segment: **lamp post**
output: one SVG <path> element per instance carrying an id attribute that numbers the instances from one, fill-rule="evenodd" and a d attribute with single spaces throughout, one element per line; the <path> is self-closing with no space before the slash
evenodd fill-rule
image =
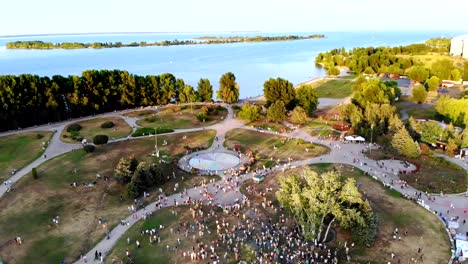
<path id="1" fill-rule="evenodd" d="M 159 154 L 157 142 L 157 129 L 155 126 L 155 153 L 156 157 L 160 158 L 159 157 Z"/>

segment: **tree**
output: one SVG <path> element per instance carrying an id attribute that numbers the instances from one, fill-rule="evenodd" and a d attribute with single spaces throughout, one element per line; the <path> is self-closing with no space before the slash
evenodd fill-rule
<path id="1" fill-rule="evenodd" d="M 368 202 L 363 199 L 356 186 L 355 180 L 351 178 L 343 180 L 337 172 L 327 172 L 320 175 L 313 171 L 306 169 L 301 176 L 294 174 L 287 177 L 281 177 L 279 181 L 279 190 L 276 194 L 277 199 L 283 207 L 291 213 L 301 228 L 302 234 L 308 240 L 316 239 L 321 242 L 325 240 L 331 227 L 335 222 L 340 223 L 341 227 L 345 228 L 350 228 L 356 225 L 365 226 L 367 225 L 366 221 L 373 212 Z M 322 236 L 323 230 L 326 233 Z"/>
<path id="2" fill-rule="evenodd" d="M 180 103 L 192 103 L 197 101 L 197 98 L 198 96 L 196 92 L 192 86 L 190 85 L 185 85 L 179 92 L 179 99 Z"/>
<path id="3" fill-rule="evenodd" d="M 451 80 L 458 81 L 460 80 L 461 76 L 460 70 L 456 69 L 453 69 L 451 72 Z"/>
<path id="4" fill-rule="evenodd" d="M 83 149 L 86 153 L 91 153 L 95 151 L 95 146 L 90 144 L 88 144 L 84 146 Z"/>
<path id="5" fill-rule="evenodd" d="M 287 107 L 296 96 L 296 92 L 292 83 L 279 77 L 275 79 L 271 78 L 264 82 L 263 89 L 264 95 L 267 101 L 268 106 L 277 100 L 281 100 Z"/>
<path id="6" fill-rule="evenodd" d="M 230 72 L 226 72 L 228 73 L 223 74 L 220 79 L 219 82 L 220 87 L 218 91 L 217 92 L 217 98 L 222 100 L 227 103 L 234 103 L 238 101 L 239 99 L 239 87 L 236 81 L 236 78 L 234 74 Z"/>
<path id="7" fill-rule="evenodd" d="M 305 124 L 307 120 L 307 115 L 305 111 L 302 107 L 298 106 L 297 105 L 291 113 L 291 122 L 295 124 Z"/>
<path id="8" fill-rule="evenodd" d="M 297 88 L 296 93 L 296 98 L 298 102 L 298 105 L 302 107 L 306 112 L 309 117 L 311 117 L 316 109 L 318 105 L 319 102 L 314 89 L 311 85 L 302 85 Z"/>
<path id="9" fill-rule="evenodd" d="M 468 147 L 468 129 L 464 129 L 461 135 L 462 142 L 461 143 L 461 147 L 464 148 Z"/>
<path id="10" fill-rule="evenodd" d="M 207 107 L 205 106 L 203 106 L 197 116 L 197 119 L 200 121 L 205 122 L 208 117 L 208 113 L 209 111 Z"/>
<path id="11" fill-rule="evenodd" d="M 97 134 L 99 135 L 95 135 L 93 139 L 93 143 L 96 145 L 100 145 L 105 144 L 108 142 L 109 137 L 107 135 L 103 135 Z"/>
<path id="12" fill-rule="evenodd" d="M 440 59 L 442 60 L 438 60 L 431 65 L 431 71 L 432 75 L 435 75 L 444 80 L 450 79 L 452 70 L 454 69 L 454 66 L 452 61 L 448 59 Z"/>
<path id="13" fill-rule="evenodd" d="M 421 153 L 421 151 L 417 142 L 412 139 L 405 127 L 401 127 L 394 135 L 391 142 L 392 146 L 399 154 L 410 158 L 414 158 L 418 157 Z"/>
<path id="14" fill-rule="evenodd" d="M 412 80 L 421 83 L 425 81 L 429 77 L 429 73 L 427 69 L 423 66 L 413 66 L 408 72 L 408 77 Z"/>
<path id="15" fill-rule="evenodd" d="M 250 122 L 256 121 L 256 120 L 260 119 L 262 109 L 258 106 L 252 105 L 248 102 L 242 106 L 240 113 L 239 111 L 239 117 Z"/>
<path id="16" fill-rule="evenodd" d="M 464 63 L 463 78 L 464 81 L 468 81 L 468 61 L 465 61 Z"/>
<path id="17" fill-rule="evenodd" d="M 38 179 L 38 175 L 37 170 L 36 168 L 32 168 L 32 171 L 31 171 L 33 179 Z"/>
<path id="18" fill-rule="evenodd" d="M 197 88 L 198 93 L 200 101 L 203 102 L 211 102 L 213 97 L 213 88 L 209 80 L 207 79 L 201 78 L 198 83 Z"/>
<path id="19" fill-rule="evenodd" d="M 424 86 L 417 86 L 412 89 L 412 97 L 413 101 L 414 101 L 420 104 L 426 101 L 428 93 L 427 92 Z"/>
<path id="20" fill-rule="evenodd" d="M 267 119 L 270 121 L 277 122 L 282 121 L 286 119 L 286 108 L 283 102 L 284 101 L 279 100 L 270 105 L 270 106 L 267 111 Z"/>
<path id="21" fill-rule="evenodd" d="M 435 144 L 438 139 L 442 136 L 443 130 L 436 121 L 427 121 L 422 125 L 421 140 L 429 144 Z"/>
<path id="22" fill-rule="evenodd" d="M 445 151 L 448 156 L 453 156 L 454 153 L 457 149 L 457 144 L 456 144 L 454 139 L 453 138 L 449 138 L 448 141 L 446 148 L 446 150 Z"/>
<path id="23" fill-rule="evenodd" d="M 330 68 L 329 66 L 326 72 L 328 76 L 336 76 L 340 74 L 340 70 L 336 67 L 335 66 L 331 66 Z"/>
<path id="24" fill-rule="evenodd" d="M 429 91 L 436 91 L 436 90 L 440 83 L 440 79 L 436 76 L 432 76 L 427 80 L 426 81 L 426 85 Z"/>
<path id="25" fill-rule="evenodd" d="M 128 158 L 126 158 L 122 157 L 114 170 L 114 176 L 116 179 L 116 181 L 122 184 L 126 184 L 126 183 L 130 182 L 134 172 L 136 169 L 139 163 L 135 158 L 136 157 L 132 156 Z"/>

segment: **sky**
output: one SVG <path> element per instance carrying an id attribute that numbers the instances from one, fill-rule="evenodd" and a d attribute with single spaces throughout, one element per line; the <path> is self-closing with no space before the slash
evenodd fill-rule
<path id="1" fill-rule="evenodd" d="M 468 14 L 463 14 L 468 8 L 468 0 L 394 0 L 390 1 L 374 0 L 203 0 L 84 0 L 77 1 L 56 0 L 16 0 L 12 1 L 1 1 L 0 36 L 11 35 L 73 33 L 122 32 L 196 32 L 239 31 L 294 32 L 348 31 L 372 30 L 377 31 L 427 30 L 442 31 L 468 31 Z"/>

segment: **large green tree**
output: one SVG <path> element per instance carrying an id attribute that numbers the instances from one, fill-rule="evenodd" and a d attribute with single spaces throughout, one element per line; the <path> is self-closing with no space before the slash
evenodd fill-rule
<path id="1" fill-rule="evenodd" d="M 278 100 L 277 101 L 270 105 L 267 111 L 267 120 L 275 122 L 279 122 L 285 120 L 286 118 L 286 114 L 287 110 L 283 102 L 284 101 Z"/>
<path id="2" fill-rule="evenodd" d="M 255 121 L 259 119 L 260 119 L 262 110 L 259 106 L 253 105 L 252 105 L 248 102 L 242 106 L 241 110 L 238 114 L 240 118 L 251 122 Z"/>
<path id="3" fill-rule="evenodd" d="M 267 101 L 267 106 L 280 99 L 287 107 L 296 96 L 296 92 L 292 83 L 279 77 L 275 79 L 271 78 L 264 82 L 263 89 L 264 95 Z"/>
<path id="4" fill-rule="evenodd" d="M 291 110 L 291 122 L 295 124 L 305 124 L 307 121 L 307 115 L 305 111 L 302 107 L 298 106 L 296 106 L 292 112 Z"/>
<path id="5" fill-rule="evenodd" d="M 234 103 L 238 101 L 239 97 L 240 89 L 236 81 L 236 78 L 234 74 L 230 72 L 227 72 L 220 77 L 219 84 L 220 86 L 218 91 L 217 92 L 217 98 L 227 103 Z"/>
<path id="6" fill-rule="evenodd" d="M 297 88 L 296 93 L 296 98 L 299 106 L 301 106 L 306 112 L 308 116 L 312 116 L 314 111 L 316 110 L 319 102 L 314 89 L 311 85 L 302 85 Z"/>
<path id="7" fill-rule="evenodd" d="M 440 83 L 440 79 L 436 76 L 432 76 L 426 81 L 426 85 L 429 91 L 436 91 L 436 90 Z"/>
<path id="8" fill-rule="evenodd" d="M 279 191 L 275 194 L 281 205 L 291 213 L 301 228 L 302 233 L 305 238 L 310 240 L 315 239 L 321 242 L 325 240 L 331 227 L 335 223 L 339 223 L 342 228 L 349 228 L 355 225 L 366 226 L 369 218 L 373 215 L 371 207 L 358 191 L 355 180 L 352 178 L 343 179 L 337 172 L 328 172 L 320 175 L 306 168 L 301 175 L 294 174 L 286 177 L 281 177 L 279 181 Z"/>
<path id="9" fill-rule="evenodd" d="M 429 144 L 433 144 L 442 137 L 443 130 L 436 121 L 427 121 L 422 125 L 421 140 Z"/>
<path id="10" fill-rule="evenodd" d="M 181 89 L 179 91 L 179 99 L 180 103 L 190 103 L 197 102 L 198 98 L 198 94 L 197 93 L 191 85 L 186 85 Z"/>
<path id="11" fill-rule="evenodd" d="M 447 80 L 451 78 L 451 73 L 454 68 L 454 65 L 452 61 L 448 59 L 442 59 L 435 61 L 431 66 L 431 74 L 436 76 L 442 79 L 443 80 Z"/>
<path id="12" fill-rule="evenodd" d="M 423 86 L 417 86 L 412 89 L 412 97 L 413 101 L 414 101 L 420 104 L 426 101 L 428 93 L 426 90 L 427 89 Z"/>
<path id="13" fill-rule="evenodd" d="M 414 66 L 408 70 L 408 76 L 411 80 L 422 83 L 429 77 L 429 71 L 423 66 Z"/>
<path id="14" fill-rule="evenodd" d="M 197 88 L 197 89 L 200 99 L 201 102 L 211 102 L 213 97 L 213 88 L 209 80 L 210 79 L 207 79 L 201 78 L 198 83 Z"/>
<path id="15" fill-rule="evenodd" d="M 407 157 L 414 158 L 418 157 L 421 153 L 421 151 L 417 142 L 412 139 L 405 127 L 400 127 L 400 128 L 394 135 L 391 142 L 392 146 L 399 154 Z"/>

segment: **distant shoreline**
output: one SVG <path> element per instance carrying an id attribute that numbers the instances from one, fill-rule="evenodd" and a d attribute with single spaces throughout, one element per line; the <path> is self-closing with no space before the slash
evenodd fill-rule
<path id="1" fill-rule="evenodd" d="M 56 43 L 40 41 L 23 41 L 7 42 L 5 46 L 8 49 L 36 49 L 40 50 L 63 49 L 93 49 L 112 48 L 135 47 L 162 46 L 192 45 L 215 44 L 247 43 L 286 41 L 303 40 L 325 38 L 325 35 L 319 34 L 303 36 L 292 35 L 282 36 L 256 36 L 252 37 L 244 36 L 224 36 L 226 37 L 210 36 L 200 37 L 188 40 L 177 40 L 177 39 L 170 41 L 168 40 L 152 42 L 148 42 L 144 41 L 127 43 L 117 42 L 95 42 L 91 43 L 69 42 Z"/>

